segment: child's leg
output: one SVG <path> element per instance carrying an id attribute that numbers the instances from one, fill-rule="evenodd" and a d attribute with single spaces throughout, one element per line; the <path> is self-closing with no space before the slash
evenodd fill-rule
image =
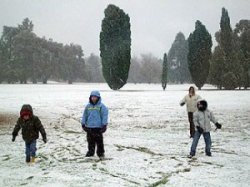
<path id="1" fill-rule="evenodd" d="M 95 150 L 95 140 L 94 136 L 92 132 L 87 132 L 87 137 L 88 147 L 88 151 L 86 155 L 87 156 L 94 156 Z"/>
<path id="2" fill-rule="evenodd" d="M 193 113 L 192 112 L 188 112 L 188 118 L 190 125 L 190 137 L 194 137 L 195 130 L 195 126 L 193 120 Z"/>
<path id="3" fill-rule="evenodd" d="M 25 142 L 25 150 L 26 158 L 26 162 L 30 162 L 30 161 L 31 157 L 30 159 L 31 154 L 30 156 L 31 151 L 30 148 L 30 143 Z"/>
<path id="4" fill-rule="evenodd" d="M 104 148 L 103 139 L 103 134 L 99 132 L 96 137 L 97 149 L 97 154 L 99 157 L 103 157 L 105 152 Z"/>
<path id="5" fill-rule="evenodd" d="M 198 131 L 195 131 L 195 132 L 192 144 L 191 148 L 190 155 L 194 156 L 196 152 L 196 150 L 198 143 L 199 140 L 201 135 Z"/>
<path id="6" fill-rule="evenodd" d="M 211 139 L 210 132 L 206 132 L 202 134 L 204 135 L 203 136 L 205 141 L 206 146 L 205 149 L 206 155 L 211 156 L 211 143 L 212 145 Z"/>
<path id="7" fill-rule="evenodd" d="M 36 140 L 35 140 L 31 142 L 30 145 L 30 149 L 31 157 L 35 157 L 36 155 L 36 149 L 37 151 L 36 146 Z"/>

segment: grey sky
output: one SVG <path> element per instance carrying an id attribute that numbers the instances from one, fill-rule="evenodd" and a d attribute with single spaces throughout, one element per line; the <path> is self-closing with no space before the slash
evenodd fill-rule
<path id="1" fill-rule="evenodd" d="M 219 25 L 222 7 L 228 9 L 231 20 L 231 24 L 233 28 L 240 19 L 250 19 L 250 0 L 0 0 L 0 29 L 1 33 L 3 25 L 14 26 L 22 22 L 25 17 L 31 18 L 35 26 L 34 30 L 37 35 L 42 37 L 51 38 L 55 41 L 65 43 L 74 43 L 82 45 L 86 57 L 92 52 L 99 55 L 99 35 L 101 28 L 101 21 L 104 16 L 103 10 L 111 3 L 117 5 L 129 14 L 131 20 L 132 42 L 132 55 L 137 55 L 150 52 L 156 56 L 162 58 L 164 52 L 168 52 L 174 39 L 176 34 L 180 31 L 184 33 L 186 38 L 194 29 L 195 22 L 198 18 L 205 25 L 214 38 L 214 32 L 219 31 Z"/>

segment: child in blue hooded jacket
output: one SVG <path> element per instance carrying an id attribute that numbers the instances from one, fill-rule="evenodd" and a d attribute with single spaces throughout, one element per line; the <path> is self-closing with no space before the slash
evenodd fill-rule
<path id="1" fill-rule="evenodd" d="M 97 153 L 98 157 L 103 158 L 105 153 L 103 141 L 103 133 L 106 131 L 108 123 L 108 108 L 102 103 L 100 93 L 99 91 L 92 91 L 89 98 L 89 102 L 85 108 L 82 118 L 81 122 L 83 130 L 87 133 L 88 151 L 85 157 L 89 157 L 94 156 L 95 152 L 95 147 L 97 144 Z"/>

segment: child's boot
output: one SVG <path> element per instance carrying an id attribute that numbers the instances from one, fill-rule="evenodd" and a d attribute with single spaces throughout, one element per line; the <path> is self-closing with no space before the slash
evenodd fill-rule
<path id="1" fill-rule="evenodd" d="M 101 159 L 99 160 L 104 160 L 105 159 L 105 155 L 104 154 L 101 154 L 97 156 Z"/>
<path id="2" fill-rule="evenodd" d="M 31 163 L 35 163 L 35 157 L 31 157 Z"/>
<path id="3" fill-rule="evenodd" d="M 211 152 L 207 152 L 206 155 L 207 156 L 211 157 L 212 156 Z"/>
<path id="4" fill-rule="evenodd" d="M 30 163 L 31 160 L 30 156 L 26 156 L 26 163 Z"/>
<path id="5" fill-rule="evenodd" d="M 94 156 L 94 153 L 92 153 L 88 151 L 85 156 L 86 157 L 90 157 Z"/>

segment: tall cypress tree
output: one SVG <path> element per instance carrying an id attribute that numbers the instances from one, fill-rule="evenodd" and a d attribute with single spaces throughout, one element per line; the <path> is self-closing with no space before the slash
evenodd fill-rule
<path id="1" fill-rule="evenodd" d="M 209 71 L 210 65 L 209 61 L 211 57 L 211 51 L 212 43 L 211 36 L 204 25 L 198 20 L 195 25 L 195 32 L 191 33 L 188 39 L 189 52 L 188 53 L 188 60 L 189 68 L 191 75 L 193 81 L 198 88 L 199 90 L 204 85 L 207 79 Z"/>
<path id="2" fill-rule="evenodd" d="M 168 66 L 167 55 L 168 54 L 164 53 L 163 61 L 162 74 L 162 80 L 161 78 L 162 83 L 162 87 L 164 91 L 165 91 L 167 84 L 168 69 Z"/>
<path id="3" fill-rule="evenodd" d="M 218 88 L 233 89 L 240 85 L 241 74 L 242 70 L 240 60 L 242 55 L 239 48 L 237 35 L 234 35 L 230 24 L 230 20 L 228 12 L 225 8 L 222 8 L 222 13 L 220 23 L 220 31 L 216 32 L 215 36 L 218 44 L 214 51 L 213 57 L 211 63 L 210 79 L 211 83 L 217 86 Z"/>
<path id="4" fill-rule="evenodd" d="M 114 90 L 118 90 L 119 89 L 126 84 L 128 76 L 130 66 L 131 52 L 131 38 L 130 23 L 130 19 L 128 15 L 123 10 L 118 7 L 114 5 L 108 5 L 104 12 L 105 16 L 102 22 L 102 29 L 100 35 L 100 53 L 102 64 L 103 75 L 110 88 Z"/>
<path id="5" fill-rule="evenodd" d="M 241 84 L 246 90 L 249 86 L 250 88 L 250 20 L 240 20 L 239 23 L 236 24 L 235 32 L 239 38 L 240 48 L 243 54 L 242 65 L 243 72 L 242 73 L 241 78 L 242 76 L 241 83 Z"/>
<path id="6" fill-rule="evenodd" d="M 228 13 L 228 11 L 224 8 L 222 8 L 222 14 L 220 24 L 221 31 L 220 32 L 220 40 L 219 42 L 221 47 L 223 51 L 227 61 L 230 61 L 230 57 L 232 53 L 233 48 L 232 37 L 232 29 L 230 23 L 230 19 Z"/>
<path id="7" fill-rule="evenodd" d="M 188 44 L 183 33 L 181 32 L 179 32 L 176 36 L 174 41 L 169 51 L 168 55 L 169 71 L 169 76 L 168 74 L 169 80 L 170 82 L 179 83 L 190 82 L 191 80 L 190 72 L 189 72 L 187 59 L 188 49 Z"/>
<path id="8" fill-rule="evenodd" d="M 239 81 L 240 77 L 239 74 L 242 72 L 238 70 L 242 69 L 241 68 L 240 61 L 237 56 L 239 51 L 237 51 L 238 49 L 236 39 L 233 33 L 230 22 L 230 18 L 228 12 L 225 8 L 222 8 L 222 14 L 220 24 L 219 41 L 219 45 L 223 52 L 223 58 L 224 70 L 223 68 L 221 74 L 223 78 L 223 87 L 226 89 L 234 89 L 239 85 Z"/>
<path id="9" fill-rule="evenodd" d="M 209 83 L 216 86 L 221 90 L 223 85 L 223 76 L 220 74 L 222 73 L 224 68 L 223 57 L 223 52 L 219 46 L 216 46 L 213 52 L 210 66 L 209 79 Z"/>

